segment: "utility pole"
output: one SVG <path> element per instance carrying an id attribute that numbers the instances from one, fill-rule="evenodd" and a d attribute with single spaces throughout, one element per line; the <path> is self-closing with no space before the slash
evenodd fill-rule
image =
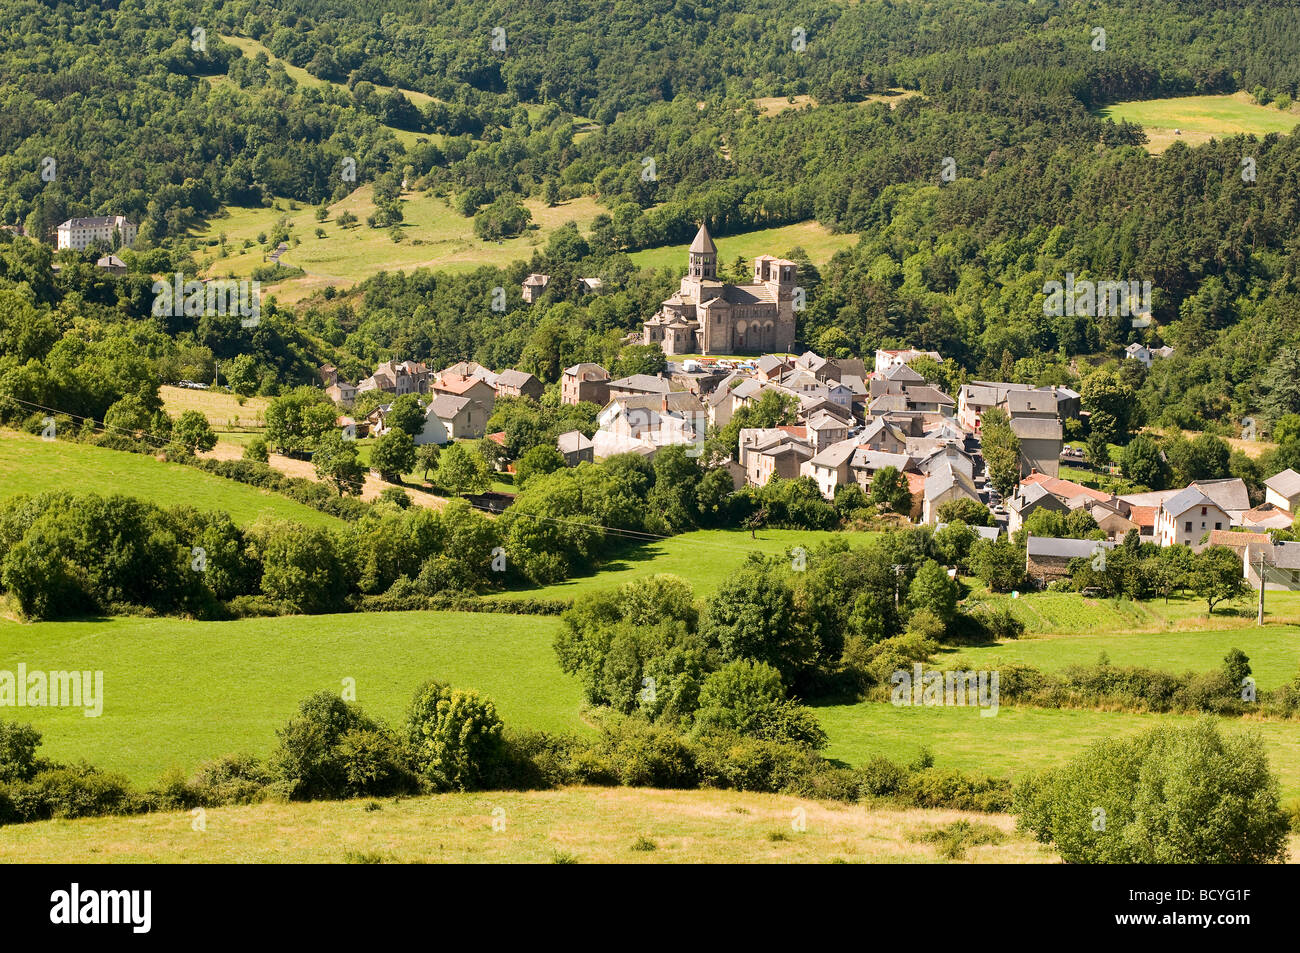
<path id="1" fill-rule="evenodd" d="M 896 564 L 892 567 L 895 573 L 895 607 L 898 607 L 899 603 L 899 579 L 902 573 L 907 567 L 901 564 Z"/>

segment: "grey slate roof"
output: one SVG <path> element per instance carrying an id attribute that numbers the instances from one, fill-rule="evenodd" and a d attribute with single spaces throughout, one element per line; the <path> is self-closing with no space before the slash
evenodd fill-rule
<path id="1" fill-rule="evenodd" d="M 1289 468 L 1276 474 L 1264 481 L 1266 487 L 1289 499 L 1300 493 L 1300 474 L 1293 469 Z"/>

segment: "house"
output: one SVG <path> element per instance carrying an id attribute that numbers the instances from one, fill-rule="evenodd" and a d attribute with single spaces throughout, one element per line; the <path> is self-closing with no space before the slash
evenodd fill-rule
<path id="1" fill-rule="evenodd" d="M 774 476 L 783 479 L 794 479 L 799 477 L 802 463 L 815 455 L 808 442 L 805 427 L 784 426 L 772 428 L 746 428 L 739 430 L 738 461 L 745 470 L 747 483 L 762 487 Z"/>
<path id="2" fill-rule="evenodd" d="M 1213 501 L 1227 514 L 1233 525 L 1239 525 L 1243 514 L 1250 509 L 1248 490 L 1242 478 L 1223 478 L 1225 479 L 1195 481 L 1190 485 L 1203 493 Z"/>
<path id="3" fill-rule="evenodd" d="M 1008 533 L 1015 533 L 1020 529 L 1031 514 L 1039 509 L 1046 509 L 1064 514 L 1070 511 L 1064 500 L 1054 494 L 1046 487 L 1038 483 L 1022 483 L 1007 505 L 1008 515 Z"/>
<path id="4" fill-rule="evenodd" d="M 1050 583 L 1070 576 L 1069 563 L 1075 559 L 1094 558 L 1115 547 L 1116 543 L 1108 541 L 1030 536 L 1026 540 L 1026 576 L 1043 588 Z"/>
<path id="5" fill-rule="evenodd" d="M 454 395 L 449 393 L 437 393 L 431 401 L 426 412 L 426 424 L 430 416 L 436 417 L 441 423 L 446 433 L 446 439 L 470 439 L 480 437 L 484 434 L 490 411 L 484 408 L 478 401 L 465 396 Z M 435 430 L 432 436 L 427 442 L 437 442 Z"/>
<path id="6" fill-rule="evenodd" d="M 1002 401 L 1009 418 L 1014 419 L 1028 417 L 1063 420 L 1079 415 L 1081 398 L 1077 392 L 1067 389 L 1053 386 L 1043 388 L 1008 391 Z"/>
<path id="7" fill-rule="evenodd" d="M 883 418 L 873 418 L 865 427 L 857 439 L 859 444 L 873 450 L 891 453 L 903 453 L 906 449 L 907 437 L 891 422 Z"/>
<path id="8" fill-rule="evenodd" d="M 467 398 L 480 405 L 482 409 L 481 419 L 484 424 L 492 412 L 495 403 L 496 393 L 495 387 L 482 377 L 475 376 L 453 375 L 443 373 L 432 383 L 432 393 Z M 481 430 L 474 436 L 481 436 Z"/>
<path id="9" fill-rule="evenodd" d="M 527 397 L 539 402 L 545 389 L 543 384 L 533 374 L 512 369 L 500 372 L 497 376 L 495 390 L 496 396 Z"/>
<path id="10" fill-rule="evenodd" d="M 1209 497 L 1194 486 L 1189 486 L 1162 503 L 1156 519 L 1155 540 L 1161 546 L 1181 544 L 1190 546 L 1199 543 L 1201 537 L 1211 530 L 1228 528 L 1232 525 L 1228 514 Z"/>
<path id="11" fill-rule="evenodd" d="M 664 378 L 645 374 L 635 374 L 608 383 L 608 394 L 609 400 L 629 396 L 665 394 L 672 391 L 671 383 Z"/>
<path id="12" fill-rule="evenodd" d="M 1265 502 L 1293 514 L 1300 513 L 1300 474 L 1293 469 L 1288 468 L 1270 477 L 1263 482 L 1266 490 L 1265 497 Z"/>
<path id="13" fill-rule="evenodd" d="M 96 263 L 97 268 L 107 271 L 111 275 L 118 276 L 127 274 L 127 267 L 123 261 L 115 255 L 109 254 L 99 258 Z"/>
<path id="14" fill-rule="evenodd" d="M 350 408 L 354 402 L 357 394 L 357 387 L 347 382 L 336 380 L 325 388 L 326 395 L 337 404 Z"/>
<path id="15" fill-rule="evenodd" d="M 925 478 L 922 517 L 924 523 L 931 524 L 936 523 L 938 510 L 944 503 L 957 499 L 966 498 L 983 505 L 978 491 L 971 477 L 958 467 L 945 462 L 928 474 Z"/>
<path id="16" fill-rule="evenodd" d="M 823 408 L 809 415 L 805 424 L 814 452 L 819 453 L 831 445 L 846 440 L 849 434 L 849 424 L 840 417 Z"/>
<path id="17" fill-rule="evenodd" d="M 1060 420 L 1031 417 L 1021 417 L 1011 419 L 1010 427 L 1019 440 L 1021 476 L 1037 471 L 1056 478 L 1059 472 L 1059 459 L 1063 443 L 1063 430 Z"/>
<path id="18" fill-rule="evenodd" d="M 888 413 L 908 413 L 951 416 L 955 403 L 953 399 L 941 391 L 929 385 L 903 385 L 896 390 L 881 395 L 872 400 L 868 406 L 868 413 L 873 416 L 877 416 Z"/>
<path id="19" fill-rule="evenodd" d="M 609 402 L 609 376 L 607 371 L 596 363 L 580 363 L 564 370 L 561 379 L 561 403 L 572 405 L 582 402 L 591 402 L 603 406 Z"/>
<path id="20" fill-rule="evenodd" d="M 420 431 L 414 435 L 413 440 L 417 446 L 430 445 L 445 445 L 451 438 L 451 428 L 456 422 L 456 410 L 463 409 L 462 405 L 470 404 L 464 398 L 436 397 L 425 410 L 424 422 Z M 444 403 L 436 407 L 441 399 Z M 440 413 L 447 416 L 445 421 Z"/>
<path id="21" fill-rule="evenodd" d="M 1240 555 L 1250 546 L 1272 546 L 1272 540 L 1268 533 L 1262 532 L 1237 531 L 1229 529 L 1223 530 L 1211 530 L 1205 543 L 1196 545 L 1192 548 L 1198 552 L 1211 546 L 1222 546 L 1233 549 Z"/>
<path id="22" fill-rule="evenodd" d="M 778 355 L 768 354 L 761 357 L 756 363 L 756 372 L 759 378 L 768 381 L 776 380 L 793 368 L 787 359 Z"/>
<path id="23" fill-rule="evenodd" d="M 815 480 L 822 495 L 829 500 L 834 500 L 835 491 L 838 486 L 852 481 L 851 463 L 858 449 L 855 440 L 843 439 L 820 450 L 812 457 L 801 464 L 800 475 L 810 477 Z"/>
<path id="24" fill-rule="evenodd" d="M 567 467 L 573 467 L 583 462 L 594 462 L 594 442 L 577 430 L 560 434 L 557 438 L 557 448 L 563 456 Z"/>
<path id="25" fill-rule="evenodd" d="M 1125 353 L 1126 359 L 1136 359 L 1149 369 L 1156 358 L 1164 359 L 1173 355 L 1174 349 L 1168 346 L 1150 349 L 1139 343 L 1134 343 L 1127 346 Z"/>
<path id="26" fill-rule="evenodd" d="M 1265 591 L 1300 591 L 1300 542 L 1284 542 L 1275 545 L 1271 544 L 1249 545 L 1243 553 L 1243 576 L 1251 587 L 1258 590 L 1261 584 L 1261 564 Z"/>
<path id="27" fill-rule="evenodd" d="M 882 374 L 878 374 L 870 380 L 868 389 L 869 395 L 872 399 L 889 394 L 901 394 L 905 386 L 922 386 L 928 383 L 924 377 L 905 364 L 900 364 L 890 368 Z"/>
<path id="28" fill-rule="evenodd" d="M 790 351 L 795 341 L 795 305 L 802 292 L 797 286 L 797 265 L 791 261 L 761 254 L 754 259 L 751 283 L 738 286 L 720 281 L 717 276 L 717 248 L 703 223 L 688 250 L 688 271 L 677 290 L 643 326 L 642 344 L 659 344 L 666 354 L 734 354 Z"/>
<path id="29" fill-rule="evenodd" d="M 410 393 L 427 393 L 430 388 L 431 373 L 423 363 L 410 361 L 398 362 L 390 361 L 379 365 L 371 376 L 358 383 L 356 390 L 360 393 L 376 390 L 399 396 Z"/>
<path id="30" fill-rule="evenodd" d="M 638 395 L 613 398 L 597 417 L 599 427 L 593 438 L 593 453 L 595 458 L 604 458 L 618 453 L 648 450 L 651 454 L 660 447 L 675 444 L 698 444 L 706 432 L 707 414 L 698 399 L 685 391 L 657 395 Z"/>
<path id="31" fill-rule="evenodd" d="M 521 292 L 523 300 L 526 304 L 531 304 L 540 298 L 550 281 L 550 276 L 535 273 L 527 276 L 522 283 Z"/>
<path id="32" fill-rule="evenodd" d="M 937 362 L 942 362 L 942 357 L 936 351 L 923 351 L 909 348 L 896 350 L 884 349 L 877 349 L 875 353 L 874 370 L 877 375 L 882 375 L 892 368 L 906 364 L 915 359 L 922 356 L 929 357 Z"/>
<path id="33" fill-rule="evenodd" d="M 1107 500 L 1096 500 L 1086 496 L 1067 501 L 1067 507 L 1072 511 L 1077 508 L 1082 508 L 1091 515 L 1101 530 L 1105 532 L 1108 539 L 1122 541 L 1130 530 L 1138 530 L 1140 537 L 1142 530 L 1139 524 L 1129 516 L 1127 505 L 1117 499 Z"/>
<path id="34" fill-rule="evenodd" d="M 975 434 L 979 432 L 982 415 L 988 410 L 1005 404 L 1007 394 L 1012 391 L 1032 389 L 1027 385 L 996 382 L 975 381 L 961 386 L 958 395 L 956 416 L 962 427 Z"/>
<path id="35" fill-rule="evenodd" d="M 121 215 L 95 217 L 71 218 L 57 226 L 57 250 L 69 249 L 82 250 L 93 242 L 99 242 L 105 245 L 113 246 L 115 236 L 118 241 L 117 247 L 128 248 L 132 246 L 138 234 L 138 226 Z"/>
<path id="36" fill-rule="evenodd" d="M 1280 508 L 1273 504 L 1266 502 L 1241 514 L 1240 525 L 1247 530 L 1265 531 L 1271 529 L 1289 529 L 1293 526 L 1295 518 L 1289 510 Z"/>
<path id="37" fill-rule="evenodd" d="M 365 427 L 368 434 L 378 436 L 387 432 L 386 418 L 391 409 L 391 404 L 384 404 L 373 409 L 365 418 Z"/>
<path id="38" fill-rule="evenodd" d="M 582 277 L 577 279 L 576 288 L 579 294 L 599 294 L 603 287 L 603 280 L 597 277 Z"/>

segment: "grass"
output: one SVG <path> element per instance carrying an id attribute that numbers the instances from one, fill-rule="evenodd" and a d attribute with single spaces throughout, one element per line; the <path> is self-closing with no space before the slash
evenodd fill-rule
<path id="1" fill-rule="evenodd" d="M 1120 103 L 1100 109 L 1099 114 L 1117 121 L 1124 120 L 1142 125 L 1149 138 L 1148 152 L 1161 153 L 1176 141 L 1190 146 L 1202 144 L 1212 139 L 1241 134 L 1261 136 L 1271 132 L 1290 133 L 1300 120 L 1294 111 L 1283 112 L 1274 106 L 1259 106 L 1247 92 L 1230 94 L 1182 97 Z"/>
<path id="2" fill-rule="evenodd" d="M 372 187 L 366 184 L 330 206 L 327 221 L 318 223 L 310 205 L 291 210 L 287 200 L 276 200 L 277 208 L 229 206 L 192 235 L 201 246 L 200 256 L 218 254 L 217 240 L 224 233 L 229 247 L 229 257 L 215 259 L 205 273 L 213 277 L 248 278 L 273 250 L 268 237 L 282 217 L 290 222 L 289 248 L 280 259 L 285 266 L 302 268 L 307 274 L 262 287 L 283 302 L 294 302 L 326 286 L 349 287 L 382 271 L 410 271 L 421 267 L 458 273 L 486 265 L 500 267 L 531 258 L 534 248 L 545 243 L 551 231 L 571 220 L 587 232 L 595 216 L 603 211 L 591 197 L 571 199 L 549 208 L 542 200 L 526 199 L 535 226 L 517 237 L 490 243 L 474 237 L 472 220 L 454 211 L 445 198 L 418 192 L 403 193 L 402 242 L 393 242 L 388 229 L 372 229 L 364 223 L 375 208 Z M 358 218 L 358 223 L 342 228 L 334 220 L 346 210 Z M 267 244 L 256 244 L 259 234 L 268 236 Z M 242 246 L 246 239 L 256 243 L 245 251 Z M 325 231 L 323 239 L 314 236 L 317 227 Z"/>
<path id="3" fill-rule="evenodd" d="M 1260 689 L 1269 690 L 1293 680 L 1300 671 L 1300 629 L 1288 626 L 1204 631 L 1145 633 L 1125 632 L 1031 638 L 985 646 L 956 648 L 940 661 L 942 666 L 981 670 L 995 670 L 1000 664 L 1021 663 L 1050 672 L 1072 664 L 1093 665 L 1103 651 L 1116 666 L 1140 666 L 1179 674 L 1188 670 L 1204 672 L 1219 668 L 1227 651 L 1239 647 L 1250 659 L 1253 674 Z"/>
<path id="4" fill-rule="evenodd" d="M 1173 631 L 1194 632 L 1244 628 L 1254 622 L 1258 592 L 1252 592 L 1234 601 L 1217 605 L 1213 616 L 1207 614 L 1205 602 L 1189 595 L 1174 595 L 1167 603 L 1161 599 L 1146 600 L 1089 598 L 1072 592 L 1045 592 L 1022 595 L 1018 598 L 977 591 L 966 604 L 978 601 L 1006 607 L 1035 634 L 1075 634 L 1092 635 L 1101 633 Z M 1270 592 L 1265 597 L 1266 622 L 1271 625 L 1300 623 L 1300 592 Z"/>
<path id="5" fill-rule="evenodd" d="M 720 266 L 729 268 L 737 256 L 743 256 L 751 267 L 754 258 L 761 254 L 783 255 L 797 247 L 802 247 L 814 264 L 822 266 L 838 251 L 851 247 L 857 242 L 857 236 L 850 234 L 835 234 L 817 222 L 808 221 L 791 225 L 751 231 L 723 237 L 714 236 Z M 637 267 L 654 269 L 665 268 L 685 270 L 687 254 L 685 246 L 674 244 L 634 252 L 629 256 Z"/>
<path id="6" fill-rule="evenodd" d="M 961 839 L 965 860 L 978 863 L 1054 862 L 1056 854 L 1014 830 L 1013 817 L 942 810 L 886 810 L 811 801 L 787 796 L 728 791 L 694 791 L 583 787 L 551 791 L 456 794 L 385 801 L 380 811 L 366 810 L 365 801 L 274 804 L 206 809 L 203 831 L 192 830 L 193 818 L 186 812 L 12 825 L 0 828 L 0 861 L 28 863 L 250 863 L 792 863 L 937 863 L 954 853 L 946 842 L 925 843 L 929 831 L 967 828 L 984 834 Z M 793 831 L 792 817 L 802 808 L 807 830 Z"/>
<path id="7" fill-rule="evenodd" d="M 1133 734 L 1172 721 L 1187 723 L 1195 716 L 1001 706 L 995 716 L 985 717 L 972 707 L 905 707 L 883 702 L 864 702 L 846 705 L 823 706 L 815 709 L 831 741 L 823 755 L 856 766 L 879 754 L 903 762 L 912 761 L 923 746 L 932 749 L 937 768 L 1018 779 L 1026 773 L 1063 765 L 1097 740 Z M 1295 721 L 1224 719 L 1221 727 L 1227 732 L 1256 730 L 1262 735 L 1273 773 L 1280 778 L 1283 798 L 1300 797 L 1300 724 Z"/>
<path id="8" fill-rule="evenodd" d="M 241 398 L 236 394 L 163 385 L 159 388 L 164 410 L 172 417 L 178 417 L 187 410 L 197 410 L 202 412 L 214 430 L 228 431 L 233 420 L 235 428 L 262 428 L 265 424 L 265 413 L 270 399 L 262 397 Z"/>
<path id="9" fill-rule="evenodd" d="M 162 462 L 149 455 L 124 452 L 63 440 L 46 441 L 34 435 L 0 429 L 0 500 L 19 493 L 35 493 L 54 490 L 125 494 L 165 506 L 183 503 L 202 509 L 226 511 L 238 523 L 248 525 L 264 515 L 286 519 L 307 525 L 337 527 L 343 524 L 338 519 L 273 492 L 256 488 L 179 464 Z"/>
<path id="10" fill-rule="evenodd" d="M 754 104 L 759 110 L 762 116 L 772 116 L 788 110 L 810 105 L 816 108 L 819 104 L 809 95 L 760 97 L 753 100 Z M 886 93 L 870 95 L 861 101 L 862 105 L 878 102 L 886 102 L 893 108 L 906 99 L 921 95 L 916 91 L 908 91 L 901 89 L 891 89 Z"/>
<path id="11" fill-rule="evenodd" d="M 851 541 L 863 542 L 870 534 L 821 531 L 761 529 L 753 540 L 747 530 L 700 530 L 684 533 L 671 538 L 629 548 L 608 561 L 600 571 L 593 575 L 577 577 L 547 586 L 496 595 L 498 599 L 527 598 L 567 599 L 592 592 L 610 589 L 634 579 L 661 573 L 671 573 L 686 579 L 692 586 L 697 597 L 707 597 L 727 578 L 736 572 L 751 553 L 779 554 L 794 546 L 801 546 L 810 551 L 819 543 L 828 539 L 847 535 Z"/>
<path id="12" fill-rule="evenodd" d="M 393 723 L 400 720 L 417 686 L 434 677 L 489 695 L 507 725 L 547 730 L 581 729 L 579 686 L 559 671 L 551 646 L 558 619 L 493 613 L 405 612 L 268 618 L 220 622 L 125 618 L 23 625 L 0 622 L 0 670 L 14 671 L 20 661 L 30 670 L 84 670 L 104 672 L 103 715 L 94 719 L 73 708 L 24 708 L 19 719 L 36 725 L 44 734 L 43 755 L 58 760 L 85 760 L 148 785 L 173 765 L 189 772 L 201 761 L 233 752 L 269 753 L 275 743 L 275 730 L 283 726 L 304 697 L 318 690 L 342 691 L 343 678 L 355 679 L 356 699 L 369 713 Z"/>

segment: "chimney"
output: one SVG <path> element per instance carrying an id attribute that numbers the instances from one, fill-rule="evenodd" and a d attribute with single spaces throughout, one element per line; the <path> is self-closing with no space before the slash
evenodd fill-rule
<path id="1" fill-rule="evenodd" d="M 661 413 L 667 413 L 669 409 L 669 406 L 667 397 L 667 392 L 661 395 Z"/>

